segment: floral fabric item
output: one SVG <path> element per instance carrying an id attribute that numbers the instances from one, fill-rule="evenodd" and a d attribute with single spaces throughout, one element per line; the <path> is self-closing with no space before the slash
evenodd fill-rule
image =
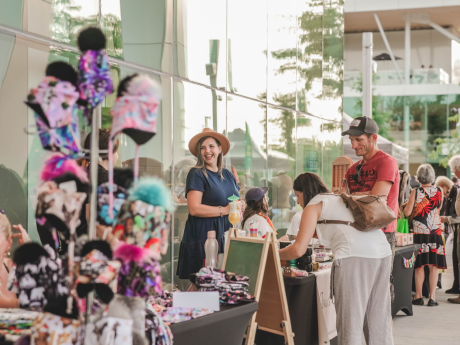
<path id="1" fill-rule="evenodd" d="M 179 323 L 182 322 L 208 315 L 213 313 L 213 311 L 208 309 L 183 308 L 173 307 L 165 308 L 159 307 L 156 311 L 163 321 L 169 324 Z"/>
<path id="2" fill-rule="evenodd" d="M 114 203 L 113 213 L 114 217 L 110 217 L 109 212 L 109 201 L 110 185 L 108 182 L 99 186 L 97 190 L 97 220 L 98 224 L 107 226 L 111 226 L 116 218 L 123 204 L 127 198 L 127 193 L 125 189 L 115 184 L 113 185 Z"/>
<path id="3" fill-rule="evenodd" d="M 42 118 L 44 122 L 49 128 L 53 129 L 69 125 L 73 123 L 73 109 L 79 96 L 74 86 L 69 82 L 60 80 L 52 76 L 48 76 L 39 84 L 38 88 L 31 89 L 25 102 L 29 106 Z"/>
<path id="4" fill-rule="evenodd" d="M 40 84 L 38 88 L 31 90 L 25 102 L 35 113 L 34 115 L 39 136 L 43 147 L 48 150 L 57 151 L 63 148 L 68 149 L 74 152 L 78 152 L 79 148 L 80 136 L 78 128 L 78 117 L 76 105 L 78 98 L 78 93 L 73 85 L 69 82 L 61 81 L 53 76 L 47 76 Z"/>
<path id="5" fill-rule="evenodd" d="M 118 278 L 118 289 L 117 293 L 129 297 L 140 297 L 147 298 L 150 296 L 161 295 L 163 294 L 162 285 L 162 280 L 160 272 L 160 263 L 155 261 L 149 262 L 147 261 L 140 263 L 132 261 L 124 263 L 121 267 Z"/>
<path id="6" fill-rule="evenodd" d="M 102 344 L 109 345 L 127 345 L 133 343 L 132 333 L 133 321 L 131 320 L 112 317 L 106 317 L 94 323 L 88 323 L 86 327 L 86 331 L 84 345 L 98 345 Z"/>
<path id="7" fill-rule="evenodd" d="M 154 311 L 150 309 L 146 309 L 145 326 L 145 333 L 149 344 L 156 345 L 173 345 L 173 336 L 171 331 L 168 325 L 164 323 L 160 316 Z"/>
<path id="8" fill-rule="evenodd" d="M 142 201 L 139 200 L 135 201 L 127 201 L 122 205 L 113 229 L 113 234 L 120 240 L 128 244 L 135 245 L 150 249 L 155 255 L 155 260 L 161 260 L 161 254 L 165 254 L 168 246 L 168 238 L 170 215 L 163 206 L 153 206 Z"/>
<path id="9" fill-rule="evenodd" d="M 220 304 L 238 304 L 242 302 L 250 302 L 254 301 L 254 297 L 248 293 L 249 282 L 249 278 L 245 276 L 237 275 L 233 273 L 222 270 L 212 268 L 211 266 L 206 268 L 202 268 L 197 274 L 196 279 L 196 284 L 200 292 L 201 291 L 219 291 Z"/>
<path id="10" fill-rule="evenodd" d="M 40 314 L 35 320 L 32 329 L 31 340 L 31 344 L 42 345 L 73 345 L 78 343 L 80 324 L 79 320 L 70 319 L 62 317 L 46 312 Z"/>
<path id="11" fill-rule="evenodd" d="M 419 187 L 416 191 L 416 198 L 413 210 L 408 224 L 412 224 L 414 232 L 414 243 L 422 244 L 422 246 L 416 259 L 415 268 L 418 268 L 428 264 L 436 266 L 441 269 L 447 267 L 445 252 L 445 246 L 442 239 L 441 224 L 439 214 L 443 198 L 443 195 L 439 187 L 431 186 L 427 187 Z"/>
<path id="12" fill-rule="evenodd" d="M 78 67 L 78 80 L 77 82 L 80 99 L 86 103 L 85 112 L 85 116 L 90 116 L 90 111 L 102 102 L 105 97 L 113 92 L 113 85 L 107 55 L 103 50 L 97 51 L 88 50 L 81 55 Z"/>

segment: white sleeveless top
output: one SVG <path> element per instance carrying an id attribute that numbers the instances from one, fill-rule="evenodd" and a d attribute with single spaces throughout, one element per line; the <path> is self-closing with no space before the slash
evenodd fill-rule
<path id="1" fill-rule="evenodd" d="M 379 229 L 374 231 L 364 232 L 357 230 L 351 226 L 339 224 L 317 224 L 316 229 L 318 237 L 322 244 L 331 248 L 335 259 L 341 259 L 349 257 L 382 258 L 386 257 L 392 254 L 390 246 L 383 231 Z M 322 211 L 319 220 L 329 220 L 354 221 L 353 213 L 348 209 L 340 196 L 330 194 L 328 195 L 318 195 L 311 200 L 308 205 L 314 205 L 322 202 Z"/>

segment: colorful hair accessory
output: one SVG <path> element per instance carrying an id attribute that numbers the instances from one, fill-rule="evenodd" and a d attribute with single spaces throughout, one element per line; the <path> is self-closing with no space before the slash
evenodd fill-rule
<path id="1" fill-rule="evenodd" d="M 91 110 L 93 109 L 103 101 L 105 97 L 113 92 L 113 86 L 110 69 L 107 56 L 105 52 L 101 50 L 88 50 L 81 55 L 78 67 L 78 79 L 77 83 L 81 101 L 86 105 L 84 109 L 86 117 L 91 120 Z"/>
<path id="2" fill-rule="evenodd" d="M 133 245 L 143 247 L 153 252 L 156 260 L 161 260 L 161 255 L 166 253 L 168 245 L 168 239 L 170 215 L 162 206 L 153 206 L 140 200 L 134 201 L 127 200 L 122 206 L 113 227 L 113 233 L 119 240 L 124 242 L 129 245 Z"/>
<path id="3" fill-rule="evenodd" d="M 42 171 L 41 176 L 42 181 L 49 181 L 53 180 L 59 176 L 68 173 L 72 173 L 83 182 L 88 183 L 89 181 L 88 176 L 86 171 L 76 163 L 75 159 L 80 157 L 80 155 L 54 155 L 46 161 Z"/>
<path id="4" fill-rule="evenodd" d="M 118 281 L 118 294 L 124 295 L 130 297 L 141 297 L 146 298 L 150 296 L 155 296 L 163 294 L 159 263 L 155 259 L 155 253 L 135 246 L 124 244 L 120 244 L 114 253 L 114 258 L 118 259 L 122 264 L 119 272 Z"/>
<path id="5" fill-rule="evenodd" d="M 127 193 L 125 189 L 115 184 L 113 185 L 114 203 L 113 214 L 112 218 L 109 213 L 110 185 L 108 182 L 99 186 L 97 190 L 97 222 L 102 225 L 109 226 L 114 222 L 118 214 L 121 207 L 127 198 Z"/>
<path id="6" fill-rule="evenodd" d="M 31 341 L 32 344 L 51 345 L 57 344 L 62 345 L 71 345 L 79 343 L 80 327 L 80 321 L 73 319 L 71 319 L 45 312 L 37 316 L 32 326 Z"/>

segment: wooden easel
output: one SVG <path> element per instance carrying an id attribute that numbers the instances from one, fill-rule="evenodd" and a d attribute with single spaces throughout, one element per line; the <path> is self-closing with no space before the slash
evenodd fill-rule
<path id="1" fill-rule="evenodd" d="M 253 345 L 255 341 L 255 337 L 257 328 L 264 331 L 284 336 L 286 344 L 290 345 L 294 345 L 294 334 L 292 330 L 280 262 L 277 243 L 277 240 L 273 233 L 267 233 L 265 239 L 242 236 L 238 236 L 238 232 L 230 228 L 225 252 L 222 269 L 227 269 L 226 267 L 230 255 L 236 255 L 236 251 L 229 252 L 232 244 L 241 243 L 251 243 L 263 245 L 260 261 L 258 264 L 258 272 L 253 293 L 255 300 L 259 302 L 258 310 L 252 317 L 247 329 L 245 345 Z M 241 259 L 241 264 L 251 264 L 248 262 L 244 262 L 244 257 L 242 254 Z M 233 263 L 239 259 L 239 257 L 230 258 Z M 255 284 L 250 279 L 250 285 Z M 227 268 L 231 271 L 231 267 Z M 241 272 L 235 272 L 241 274 Z"/>

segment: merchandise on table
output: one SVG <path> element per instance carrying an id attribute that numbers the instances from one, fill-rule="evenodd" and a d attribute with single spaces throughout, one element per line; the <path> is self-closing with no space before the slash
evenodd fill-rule
<path id="1" fill-rule="evenodd" d="M 250 222 L 250 237 L 258 237 L 258 223 L 256 219 L 255 219 Z"/>
<path id="2" fill-rule="evenodd" d="M 6 333 L 13 332 L 17 330 L 22 330 L 29 329 L 32 325 L 34 320 L 39 314 L 39 312 L 32 311 L 20 309 L 6 309 L 0 308 L 0 329 Z"/>
<path id="3" fill-rule="evenodd" d="M 254 301 L 254 297 L 248 293 L 249 278 L 245 276 L 241 276 L 234 273 L 209 267 L 207 268 L 203 268 L 197 273 L 196 280 L 196 284 L 199 291 L 219 291 L 220 304 L 237 304 L 243 302 L 250 302 Z"/>

